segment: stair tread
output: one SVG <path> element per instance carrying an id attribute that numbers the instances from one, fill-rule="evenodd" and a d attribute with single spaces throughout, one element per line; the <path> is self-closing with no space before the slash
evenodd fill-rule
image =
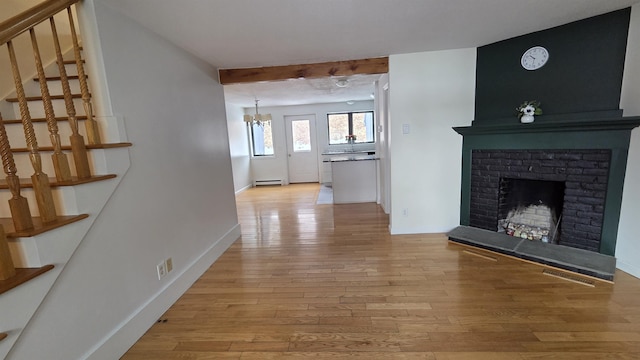
<path id="1" fill-rule="evenodd" d="M 11 218 L 0 218 L 0 224 L 4 227 L 7 237 L 7 238 L 30 237 L 55 229 L 69 224 L 86 218 L 90 215 L 87 214 L 82 214 L 78 215 L 74 215 L 58 216 L 56 220 L 47 224 L 43 224 L 40 217 L 32 217 L 34 227 L 33 229 L 21 231 L 15 231 L 13 222 Z"/>
<path id="2" fill-rule="evenodd" d="M 105 149 L 114 148 L 129 147 L 133 144 L 129 142 L 121 142 L 119 143 L 93 144 L 87 144 L 86 147 L 88 150 L 95 149 Z M 52 146 L 42 146 L 37 149 L 42 152 L 48 151 L 52 151 L 54 150 Z M 28 148 L 12 148 L 11 150 L 15 153 L 20 152 L 29 152 Z M 71 150 L 71 145 L 61 145 L 62 150 Z"/>
<path id="3" fill-rule="evenodd" d="M 45 77 L 45 80 L 48 81 L 59 81 L 61 80 L 61 76 L 48 76 L 50 77 Z M 72 80 L 79 79 L 79 75 L 67 75 L 67 79 Z M 39 78 L 38 77 L 34 77 L 36 78 L 33 78 L 33 81 L 39 82 Z M 89 76 L 85 75 L 85 79 L 86 78 Z"/>
<path id="4" fill-rule="evenodd" d="M 22 120 L 20 119 L 5 119 L 1 121 L 6 125 L 9 124 L 22 124 Z M 34 123 L 39 122 L 46 122 L 46 118 L 32 118 L 32 122 Z M 68 117 L 55 117 L 56 121 L 60 122 L 61 121 L 68 121 Z M 86 120 L 87 116 L 85 115 L 79 115 L 75 117 L 79 120 Z"/>
<path id="5" fill-rule="evenodd" d="M 42 101 L 44 97 L 40 96 L 29 96 L 25 98 L 28 101 Z M 50 96 L 51 100 L 64 100 L 64 95 L 52 95 Z M 6 101 L 14 103 L 19 101 L 20 100 L 16 97 L 11 97 L 13 98 L 7 98 Z M 82 94 L 72 94 L 72 98 L 82 98 Z"/>
<path id="6" fill-rule="evenodd" d="M 117 177 L 117 174 L 109 174 L 105 175 L 95 175 L 88 178 L 80 179 L 74 175 L 70 181 L 59 181 L 54 177 L 49 177 L 50 186 L 53 187 L 78 185 L 88 183 L 101 181 Z M 20 178 L 20 188 L 32 188 L 33 186 L 31 178 Z M 6 180 L 0 179 L 0 189 L 9 189 Z"/>
<path id="7" fill-rule="evenodd" d="M 76 60 L 74 59 L 70 60 L 65 60 L 64 59 L 63 64 L 76 64 Z M 83 58 L 82 61 L 83 63 L 87 63 L 86 62 Z"/>
<path id="8" fill-rule="evenodd" d="M 44 273 L 54 268 L 54 265 L 46 265 L 39 268 L 16 268 L 16 275 L 6 280 L 0 280 L 0 294 L 4 293 Z M 0 340 L 4 339 L 7 335 L 3 333 L 4 334 L 0 334 Z"/>

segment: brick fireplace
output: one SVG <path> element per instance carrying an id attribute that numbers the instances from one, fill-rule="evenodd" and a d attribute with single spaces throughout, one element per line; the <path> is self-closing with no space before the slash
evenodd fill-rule
<path id="1" fill-rule="evenodd" d="M 501 210 L 500 205 L 501 184 L 507 179 L 517 179 L 559 182 L 564 186 L 561 209 L 557 211 L 560 215 L 558 244 L 608 255 L 614 255 L 624 179 L 631 130 L 640 124 L 640 117 L 616 117 L 605 118 L 569 118 L 549 117 L 531 124 L 508 123 L 454 128 L 459 134 L 463 135 L 461 201 L 460 224 L 493 231 L 498 231 Z"/>
<path id="2" fill-rule="evenodd" d="M 504 183 L 519 179 L 535 181 L 524 182 L 523 191 L 528 187 L 531 196 L 527 204 L 538 201 L 547 205 L 553 202 L 561 203 L 560 208 L 555 210 L 559 219 L 559 237 L 554 241 L 544 241 L 599 252 L 611 156 L 611 150 L 472 150 L 469 226 L 496 231 L 500 222 L 506 214 L 501 214 L 501 193 L 505 191 Z M 562 193 L 554 195 L 557 199 L 544 199 L 544 193 L 541 189 L 545 185 L 550 188 L 562 188 Z M 537 224 L 530 222 L 532 228 L 542 228 Z"/>
<path id="3" fill-rule="evenodd" d="M 631 12 L 628 8 L 482 46 L 477 49 L 475 111 L 472 126 L 453 128 L 463 136 L 460 216 L 460 226 L 448 233 L 451 240 L 474 246 L 483 247 L 510 255 L 611 280 L 616 267 L 614 258 L 631 130 L 640 125 L 640 117 L 624 117 L 620 105 Z M 550 51 L 552 60 L 536 71 L 524 70 L 519 61 L 523 53 L 533 46 L 542 46 Z M 521 124 L 513 109 L 526 100 L 537 100 L 545 111 L 533 123 Z M 504 195 L 523 184 L 532 185 L 532 197 L 518 195 L 516 200 L 505 199 Z M 551 193 L 559 193 L 556 198 L 537 197 L 548 185 Z M 602 266 L 590 266 L 600 261 Z"/>
<path id="4" fill-rule="evenodd" d="M 497 252 L 550 266 L 561 268 L 606 280 L 613 280 L 615 269 L 615 249 L 631 130 L 640 125 L 640 117 L 623 117 L 619 115 L 608 117 L 574 115 L 570 117 L 564 115 L 542 118 L 531 124 L 522 124 L 508 120 L 489 124 L 454 128 L 463 138 L 460 217 L 460 225 L 449 232 L 449 239 L 456 242 Z"/>

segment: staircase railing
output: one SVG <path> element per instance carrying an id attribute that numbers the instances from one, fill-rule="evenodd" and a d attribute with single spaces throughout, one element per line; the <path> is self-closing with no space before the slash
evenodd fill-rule
<path id="1" fill-rule="evenodd" d="M 40 216 L 39 223 L 46 225 L 55 222 L 58 218 L 55 202 L 48 176 L 43 169 L 43 161 L 31 114 L 34 105 L 29 103 L 35 100 L 42 102 L 50 142 L 52 146 L 51 164 L 58 182 L 68 182 L 72 180 L 69 162 L 63 150 L 58 121 L 51 101 L 61 96 L 51 96 L 45 69 L 40 50 L 42 45 L 37 43 L 46 37 L 35 34 L 47 29 L 46 22 L 49 21 L 50 33 L 46 34 L 52 43 L 46 45 L 55 49 L 55 57 L 62 89 L 66 115 L 71 133 L 69 140 L 77 178 L 82 179 L 92 178 L 84 137 L 80 134 L 74 98 L 81 97 L 85 115 L 85 132 L 90 144 L 101 144 L 97 124 L 93 117 L 93 110 L 82 57 L 80 43 L 75 26 L 72 6 L 81 0 L 48 0 L 1 23 L 0 24 L 0 47 L 6 47 L 9 57 L 10 69 L 0 69 L 0 73 L 12 73 L 15 86 L 15 101 L 18 105 L 20 121 L 24 131 L 24 137 L 31 167 L 34 173 L 31 177 L 31 184 Z M 17 121 L 3 120 L 0 113 L 0 153 L 8 187 L 12 196 L 8 202 L 14 230 L 18 232 L 33 229 L 34 225 L 27 199 L 21 195 L 21 187 L 25 187 L 25 180 L 20 180 L 14 158 L 15 149 L 11 148 L 5 125 Z M 80 94 L 72 94 L 69 78 L 65 64 L 70 63 L 64 59 L 55 17 L 59 19 L 65 12 L 67 17 L 74 58 L 71 62 L 75 65 L 80 87 Z M 0 280 L 6 280 L 15 274 L 4 231 L 0 224 Z M 33 52 L 32 57 L 17 52 L 14 43 L 17 37 L 28 32 Z M 39 83 L 41 98 L 27 97 L 23 80 L 36 77 Z M 28 62 L 35 65 L 35 74 L 23 75 L 19 67 Z"/>

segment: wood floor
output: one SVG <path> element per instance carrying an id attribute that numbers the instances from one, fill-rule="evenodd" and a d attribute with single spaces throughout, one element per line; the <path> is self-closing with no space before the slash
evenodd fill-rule
<path id="1" fill-rule="evenodd" d="M 593 287 L 543 274 L 539 266 L 449 243 L 442 234 L 392 236 L 388 234 L 388 218 L 376 204 L 314 205 L 319 188 L 318 184 L 253 188 L 236 197 L 243 235 L 162 318 L 164 322 L 155 324 L 124 356 L 124 360 L 205 359 L 403 359 L 470 360 L 493 359 L 640 359 L 640 280 L 620 271 L 616 273 L 615 284 L 596 281 Z"/>

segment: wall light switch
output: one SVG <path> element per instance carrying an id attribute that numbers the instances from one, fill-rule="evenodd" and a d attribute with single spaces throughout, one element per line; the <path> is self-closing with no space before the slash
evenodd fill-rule
<path id="1" fill-rule="evenodd" d="M 157 272 L 158 278 L 159 280 L 163 278 L 166 274 L 167 272 L 166 268 L 166 264 L 164 261 L 157 265 Z"/>
<path id="2" fill-rule="evenodd" d="M 403 124 L 402 127 L 402 133 L 405 134 L 409 134 L 410 132 L 410 125 L 408 124 Z"/>

